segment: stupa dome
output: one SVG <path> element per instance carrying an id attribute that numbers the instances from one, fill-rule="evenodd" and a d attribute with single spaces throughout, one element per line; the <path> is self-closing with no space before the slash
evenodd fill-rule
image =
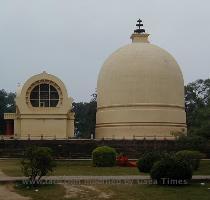
<path id="1" fill-rule="evenodd" d="M 144 29 L 139 29 L 131 37 L 133 42 L 119 49 L 109 56 L 103 65 L 98 76 L 97 91 L 98 92 L 97 107 L 96 138 L 128 138 L 155 137 L 163 138 L 168 137 L 173 138 L 174 132 L 186 132 L 186 117 L 184 103 L 184 82 L 181 70 L 175 59 L 168 52 L 157 46 L 149 43 L 148 38 L 149 34 L 139 31 Z"/>

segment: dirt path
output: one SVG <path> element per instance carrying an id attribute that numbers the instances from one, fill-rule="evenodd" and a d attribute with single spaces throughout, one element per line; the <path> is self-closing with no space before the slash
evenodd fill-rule
<path id="1" fill-rule="evenodd" d="M 7 175 L 3 173 L 1 169 L 0 170 L 0 177 L 9 177 Z"/>
<path id="2" fill-rule="evenodd" d="M 16 193 L 15 192 L 12 185 L 10 184 L 6 184 L 8 185 L 0 185 L 0 200 L 30 200 L 30 198 L 26 197 L 24 197 Z"/>
<path id="3" fill-rule="evenodd" d="M 20 195 L 15 192 L 12 184 L 4 184 L 0 185 L 0 200 L 30 200 L 30 198 L 26 197 L 24 197 Z M 10 177 L 5 174 L 0 170 L 0 177 L 3 178 L 7 178 Z"/>
<path id="4" fill-rule="evenodd" d="M 91 195 L 91 199 L 96 200 L 103 199 L 107 199 L 107 200 L 111 198 L 113 194 L 109 192 L 105 192 L 100 189 L 96 186 L 80 185 L 73 185 L 65 184 L 63 185 L 66 190 L 66 193 L 65 198 L 75 198 L 84 199 L 88 198 L 86 197 Z"/>

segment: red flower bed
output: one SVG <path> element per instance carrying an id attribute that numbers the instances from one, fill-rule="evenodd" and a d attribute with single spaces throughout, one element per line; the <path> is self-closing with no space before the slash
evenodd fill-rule
<path id="1" fill-rule="evenodd" d="M 118 156 L 117 155 L 116 162 L 117 160 L 117 165 L 123 167 L 137 167 L 136 161 L 129 161 L 127 156 L 122 154 Z"/>
<path id="2" fill-rule="evenodd" d="M 117 160 L 116 158 L 117 161 L 117 165 L 119 166 L 123 166 L 121 167 L 126 166 L 128 166 L 128 157 L 125 155 L 121 155 L 117 156 Z"/>
<path id="3" fill-rule="evenodd" d="M 136 161 L 128 161 L 128 167 L 137 167 L 137 165 Z"/>

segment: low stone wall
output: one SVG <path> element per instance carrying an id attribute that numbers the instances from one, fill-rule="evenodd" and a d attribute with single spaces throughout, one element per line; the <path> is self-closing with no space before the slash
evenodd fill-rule
<path id="1" fill-rule="evenodd" d="M 22 157 L 25 149 L 29 147 L 34 145 L 48 147 L 52 148 L 57 158 L 70 158 L 68 159 L 77 158 L 91 158 L 91 154 L 92 150 L 99 146 L 107 145 L 112 147 L 116 149 L 118 153 L 125 153 L 130 158 L 139 158 L 142 153 L 153 150 L 160 151 L 177 151 L 176 141 L 170 140 L 144 140 L 146 139 L 140 140 L 104 140 L 74 139 L 69 140 L 0 140 L 0 158 L 9 157 Z"/>

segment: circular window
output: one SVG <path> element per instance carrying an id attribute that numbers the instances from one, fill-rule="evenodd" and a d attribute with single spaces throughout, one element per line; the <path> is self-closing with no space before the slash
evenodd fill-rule
<path id="1" fill-rule="evenodd" d="M 56 88 L 52 85 L 47 83 L 42 83 L 38 85 L 37 85 L 31 90 L 30 95 L 30 102 L 33 107 L 55 107 L 58 105 L 60 98 L 59 93 Z"/>

